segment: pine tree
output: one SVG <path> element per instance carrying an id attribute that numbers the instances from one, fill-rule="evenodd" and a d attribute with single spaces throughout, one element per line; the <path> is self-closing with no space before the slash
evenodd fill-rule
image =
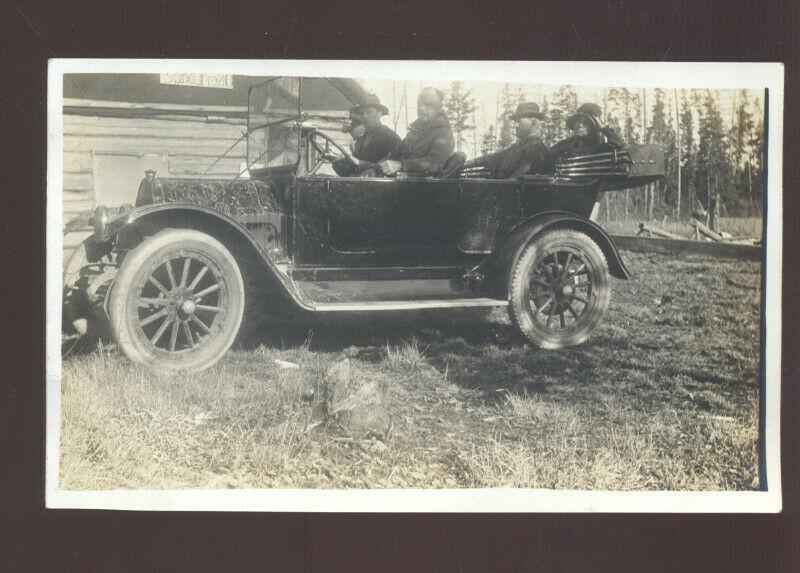
<path id="1" fill-rule="evenodd" d="M 509 84 L 505 84 L 501 92 L 500 99 L 500 117 L 498 118 L 499 130 L 497 138 L 497 149 L 504 149 L 513 144 L 516 140 L 514 121 L 509 118 L 516 110 L 517 105 L 525 100 L 525 96 L 523 88 L 519 86 L 512 86 Z"/>
<path id="2" fill-rule="evenodd" d="M 647 141 L 651 144 L 660 146 L 664 153 L 665 159 L 665 169 L 666 179 L 663 184 L 662 200 L 665 205 L 676 206 L 677 202 L 677 187 L 676 183 L 677 175 L 677 156 L 676 133 L 672 123 L 672 109 L 666 92 L 662 89 L 656 89 L 654 93 L 655 99 L 652 109 L 650 125 L 647 129 Z M 654 203 L 658 204 L 657 197 Z"/>
<path id="3" fill-rule="evenodd" d="M 719 192 L 726 203 L 731 200 L 729 183 L 727 176 L 729 172 L 728 154 L 726 152 L 726 135 L 718 100 L 714 92 L 706 90 L 701 102 L 699 118 L 699 135 L 698 156 L 699 186 L 704 191 L 700 199 L 704 206 L 708 210 L 711 197 L 714 192 Z"/>
<path id="4" fill-rule="evenodd" d="M 487 129 L 482 136 L 481 141 L 480 147 L 481 155 L 485 155 L 494 152 L 496 148 L 496 141 L 495 126 L 491 124 Z"/>
<path id="5" fill-rule="evenodd" d="M 748 185 L 752 206 L 759 215 L 761 212 L 761 201 L 763 200 L 764 186 L 763 172 L 765 155 L 764 124 L 764 114 L 759 103 L 756 99 L 753 103 L 753 110 L 752 115 L 754 119 L 754 128 L 748 145 L 749 153 Z"/>
<path id="6" fill-rule="evenodd" d="M 565 138 L 569 135 L 566 125 L 566 119 L 571 115 L 575 113 L 577 109 L 577 93 L 574 86 L 560 86 L 553 95 L 552 102 L 548 102 L 548 115 L 551 132 L 551 136 L 555 143 Z"/>
<path id="7" fill-rule="evenodd" d="M 551 120 L 549 119 L 543 122 L 542 137 L 544 143 L 548 148 L 558 142 L 558 138 L 557 125 Z M 541 110 L 546 117 L 550 118 L 550 112 L 551 110 L 549 100 L 545 96 Z"/>
<path id="8" fill-rule="evenodd" d="M 739 95 L 739 102 L 734 111 L 735 119 L 729 134 L 734 184 L 736 188 L 736 202 L 729 205 L 733 210 L 750 214 L 759 210 L 756 204 L 756 199 L 761 197 L 761 177 L 760 166 L 762 139 L 754 112 L 751 108 L 751 101 L 747 90 L 740 90 Z M 753 106 L 756 111 L 760 111 L 756 100 Z"/>
<path id="9" fill-rule="evenodd" d="M 445 95 L 443 106 L 450 122 L 456 144 L 456 149 L 461 149 L 465 148 L 468 132 L 475 129 L 473 122 L 473 114 L 475 110 L 474 98 L 472 95 L 472 90 L 462 91 L 461 82 L 454 81 Z"/>

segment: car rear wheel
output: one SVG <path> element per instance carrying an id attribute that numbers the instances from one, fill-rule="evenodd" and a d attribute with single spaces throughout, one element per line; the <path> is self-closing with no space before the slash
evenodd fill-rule
<path id="1" fill-rule="evenodd" d="M 121 351 L 132 361 L 172 369 L 201 370 L 209 367 L 222 357 L 234 341 L 241 325 L 244 307 L 244 282 L 236 261 L 226 247 L 208 234 L 192 230 L 168 229 L 148 238 L 125 257 L 111 290 L 108 304 L 111 332 Z"/>
<path id="2" fill-rule="evenodd" d="M 596 243 L 584 233 L 569 229 L 560 229 L 545 233 L 527 246 L 516 264 L 511 284 L 509 311 L 512 321 L 526 338 L 536 345 L 546 349 L 557 349 L 576 345 L 585 341 L 601 321 L 610 301 L 610 291 L 608 283 L 608 269 L 604 255 Z"/>

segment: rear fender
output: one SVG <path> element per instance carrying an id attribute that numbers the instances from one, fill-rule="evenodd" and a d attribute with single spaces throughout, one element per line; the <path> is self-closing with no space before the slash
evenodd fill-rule
<path id="1" fill-rule="evenodd" d="M 499 249 L 491 260 L 491 277 L 489 283 L 493 295 L 507 297 L 512 272 L 524 250 L 536 237 L 547 231 L 563 228 L 574 229 L 585 233 L 596 242 L 604 254 L 612 276 L 626 280 L 630 278 L 630 274 L 622 259 L 616 246 L 606 232 L 596 223 L 568 212 L 558 211 L 548 211 L 538 214 L 519 224 L 506 234 Z"/>
<path id="2" fill-rule="evenodd" d="M 168 228 L 188 228 L 203 231 L 214 237 L 231 250 L 239 263 L 249 264 L 254 267 L 266 269 L 284 294 L 297 306 L 305 310 L 314 310 L 311 306 L 303 300 L 291 279 L 279 271 L 273 260 L 247 229 L 231 217 L 212 209 L 192 204 L 183 204 L 170 203 L 150 205 L 138 208 L 126 214 L 124 223 L 116 232 L 116 248 L 123 251 L 132 249 L 147 237 Z"/>

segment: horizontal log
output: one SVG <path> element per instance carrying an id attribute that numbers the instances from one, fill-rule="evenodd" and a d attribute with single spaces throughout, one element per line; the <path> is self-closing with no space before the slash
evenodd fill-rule
<path id="1" fill-rule="evenodd" d="M 67 211 L 65 210 L 62 215 L 62 225 L 65 227 L 71 222 L 77 219 L 85 218 L 92 212 L 91 210 L 75 211 Z M 83 225 L 80 226 L 83 227 Z"/>
<path id="2" fill-rule="evenodd" d="M 75 190 L 62 190 L 62 198 L 64 203 L 68 203 L 79 202 L 90 200 L 93 198 L 93 190 L 73 191 Z"/>
<path id="3" fill-rule="evenodd" d="M 235 158 L 225 157 L 212 166 L 216 158 L 207 157 L 203 158 L 169 157 L 169 171 L 170 175 L 200 175 L 205 174 L 207 170 L 209 176 L 214 175 L 221 176 L 228 175 L 232 177 L 236 176 L 241 171 L 240 167 L 244 160 L 243 158 Z"/>
<path id="4" fill-rule="evenodd" d="M 246 125 L 246 119 L 240 118 L 223 118 L 216 116 L 209 116 L 203 117 L 187 116 L 162 115 L 149 118 L 119 117 L 106 117 L 69 114 L 63 116 L 64 126 L 99 125 L 121 127 L 131 127 L 144 126 L 158 128 L 167 128 L 176 126 L 193 127 L 215 129 L 243 129 Z"/>
<path id="5" fill-rule="evenodd" d="M 173 111 L 189 111 L 197 113 L 224 113 L 228 112 L 241 113 L 247 113 L 247 106 L 182 104 L 158 103 L 141 103 L 114 101 L 107 101 L 73 98 L 63 98 L 63 104 L 64 108 L 76 107 L 81 108 L 115 109 Z"/>
<path id="6" fill-rule="evenodd" d="M 660 238 L 651 238 L 626 235 L 612 235 L 611 237 L 617 247 L 623 250 L 640 253 L 656 253 L 672 255 L 681 255 L 690 254 L 701 255 L 716 258 L 725 258 L 743 260 L 761 260 L 763 255 L 762 246 L 728 244 L 724 243 L 713 243 L 688 240 L 680 240 Z"/>
<path id="7" fill-rule="evenodd" d="M 93 169 L 93 158 L 91 152 L 65 152 L 63 155 L 63 160 L 62 165 L 64 173 L 91 173 Z"/>
<path id="8" fill-rule="evenodd" d="M 88 230 L 66 232 L 63 236 L 62 245 L 64 249 L 73 249 L 77 247 L 87 238 L 92 234 L 93 230 L 92 228 L 88 228 Z"/>
<path id="9" fill-rule="evenodd" d="M 666 231 L 659 229 L 655 227 L 649 226 L 644 223 L 639 223 L 639 233 L 649 233 L 663 238 L 678 239 L 682 239 L 682 237 Z"/>
<path id="10" fill-rule="evenodd" d="M 93 190 L 94 186 L 93 177 L 91 173 L 64 173 L 63 176 L 62 187 L 64 191 L 71 191 L 80 192 Z"/>
<path id="11" fill-rule="evenodd" d="M 195 155 L 206 154 L 219 155 L 225 152 L 234 141 L 225 140 L 183 139 L 166 140 L 162 138 L 155 137 L 133 138 L 124 138 L 112 136 L 64 136 L 63 148 L 65 152 L 108 151 L 127 151 L 135 154 L 154 153 L 168 153 L 174 155 Z M 232 150 L 243 153 L 246 146 L 243 140 Z"/>
<path id="12" fill-rule="evenodd" d="M 108 126 L 97 125 L 95 126 L 75 126 L 65 127 L 63 131 L 64 136 L 91 137 L 121 137 L 135 139 L 156 137 L 167 140 L 176 139 L 182 139 L 201 138 L 205 140 L 213 140 L 228 141 L 229 145 L 242 136 L 242 131 L 236 128 L 232 129 L 216 130 L 181 127 L 170 128 L 132 127 Z"/>

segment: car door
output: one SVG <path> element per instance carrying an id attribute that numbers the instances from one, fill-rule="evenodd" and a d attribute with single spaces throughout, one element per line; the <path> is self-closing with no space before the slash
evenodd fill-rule
<path id="1" fill-rule="evenodd" d="M 362 259 L 369 255 L 378 255 L 396 245 L 400 222 L 398 218 L 400 201 L 397 191 L 397 180 L 384 178 L 333 178 L 328 180 L 327 204 L 327 244 L 336 256 L 354 255 Z"/>
<path id="2" fill-rule="evenodd" d="M 429 265 L 455 265 L 454 256 L 457 252 L 457 211 L 459 188 L 459 180 L 454 180 L 427 178 L 404 178 L 397 181 L 398 214 L 397 219 L 399 228 L 396 243 L 398 255 L 408 266 Z"/>
<path id="3" fill-rule="evenodd" d="M 338 258 L 345 257 L 375 266 L 414 266 L 452 263 L 446 254 L 454 251 L 456 239 L 456 206 L 459 182 L 432 179 L 353 178 L 337 178 L 328 181 L 328 245 Z"/>

